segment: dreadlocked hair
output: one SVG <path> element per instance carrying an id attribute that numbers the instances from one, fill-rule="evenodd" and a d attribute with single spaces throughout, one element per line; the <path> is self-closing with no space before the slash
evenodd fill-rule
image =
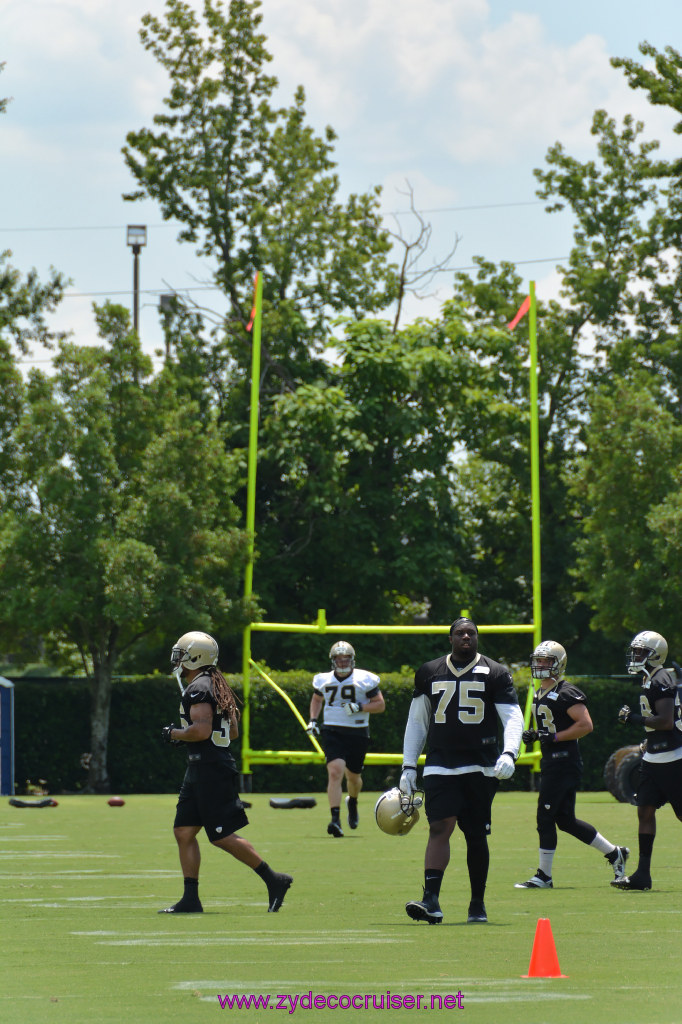
<path id="1" fill-rule="evenodd" d="M 237 698 L 227 682 L 221 671 L 215 666 L 208 666 L 205 671 L 211 679 L 213 689 L 213 693 L 216 700 L 218 709 L 226 718 L 231 719 L 234 714 L 239 721 L 240 716 L 240 712 L 237 706 Z"/>

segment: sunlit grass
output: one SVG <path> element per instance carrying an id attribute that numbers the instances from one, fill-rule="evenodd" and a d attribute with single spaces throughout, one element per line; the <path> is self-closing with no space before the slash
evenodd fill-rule
<path id="1" fill-rule="evenodd" d="M 293 1005 L 292 1000 L 308 994 L 387 997 L 419 995 L 428 1008 L 432 996 L 460 995 L 461 1009 L 426 1010 L 477 1024 L 560 1024 L 590 1020 L 605 1024 L 678 1024 L 682 1019 L 682 984 L 679 970 L 681 827 L 668 807 L 661 810 L 653 861 L 654 890 L 649 893 L 623 893 L 610 888 L 611 871 L 599 853 L 561 835 L 551 892 L 513 889 L 537 868 L 534 794 L 508 793 L 498 796 L 493 811 L 492 859 L 487 898 L 489 925 L 465 925 L 469 895 L 462 839 L 457 835 L 441 895 L 444 924 L 433 927 L 409 921 L 404 912 L 404 902 L 421 894 L 425 823 L 404 838 L 391 838 L 378 831 L 371 814 L 376 794 L 362 794 L 360 828 L 343 839 L 328 838 L 324 795 L 313 810 L 275 810 L 266 795 L 252 795 L 251 824 L 244 833 L 275 869 L 290 871 L 296 880 L 279 914 L 266 914 L 266 888 L 254 873 L 202 840 L 201 896 L 206 913 L 182 918 L 156 914 L 178 898 L 182 888 L 172 829 L 175 796 L 130 796 L 122 808 L 109 808 L 104 797 L 60 797 L 57 809 L 17 809 L 0 803 L 0 870 L 3 942 L 0 1019 L 6 1024 L 52 1021 L 73 1024 L 169 1024 L 233 1019 L 246 1022 L 298 1018 L 309 1022 L 334 1020 L 334 1010 Z M 580 794 L 577 813 L 617 843 L 637 848 L 636 810 L 604 794 Z M 538 917 L 549 917 L 564 979 L 526 979 Z M 280 1010 L 221 1009 L 218 997 L 227 995 L 267 995 L 284 1005 Z M 358 1021 L 405 1020 L 418 1010 L 363 1008 L 345 1014 Z"/>

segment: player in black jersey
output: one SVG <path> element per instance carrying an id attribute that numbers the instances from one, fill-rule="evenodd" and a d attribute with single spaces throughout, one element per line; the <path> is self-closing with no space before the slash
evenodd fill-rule
<path id="1" fill-rule="evenodd" d="M 410 801 L 417 789 L 417 761 L 428 737 L 428 748 L 423 778 L 429 833 L 425 856 L 424 899 L 407 903 L 406 912 L 412 919 L 437 925 L 443 917 L 439 904 L 440 887 L 450 856 L 450 839 L 457 824 L 464 834 L 467 848 L 467 863 L 471 892 L 467 923 L 487 922 L 484 899 L 489 863 L 488 840 L 492 802 L 499 780 L 512 777 L 520 745 L 523 721 L 511 675 L 506 667 L 478 653 L 478 629 L 471 619 L 462 617 L 450 626 L 451 653 L 421 666 L 415 674 L 414 691 L 405 733 L 400 791 Z M 503 753 L 498 752 L 498 720 L 504 727 Z"/>
<path id="2" fill-rule="evenodd" d="M 585 694 L 563 678 L 567 660 L 565 649 L 555 641 L 543 641 L 534 651 L 530 660 L 532 677 L 541 681 L 533 700 L 533 712 L 537 728 L 523 732 L 523 742 L 529 745 L 540 739 L 542 757 L 537 810 L 537 829 L 539 836 L 539 866 L 535 875 L 526 882 L 516 884 L 516 888 L 536 889 L 553 887 L 552 866 L 557 844 L 557 827 L 602 853 L 612 866 L 616 880 L 624 877 L 625 863 L 629 854 L 627 847 L 618 847 L 602 836 L 593 825 L 576 818 L 575 808 L 577 791 L 581 780 L 583 764 L 577 740 L 593 731 L 593 724 L 587 708 Z"/>
<path id="3" fill-rule="evenodd" d="M 682 714 L 678 689 L 672 673 L 663 667 L 668 653 L 668 644 L 661 635 L 652 631 L 642 631 L 634 637 L 628 650 L 627 667 L 630 674 L 641 674 L 640 713 L 633 712 L 626 704 L 621 708 L 618 717 L 621 722 L 644 726 L 646 737 L 637 796 L 639 856 L 637 868 L 633 874 L 611 883 L 618 888 L 629 890 L 650 890 L 652 885 L 650 864 L 656 831 L 656 810 L 669 801 L 677 819 L 682 820 Z"/>
<path id="4" fill-rule="evenodd" d="M 159 913 L 201 913 L 203 909 L 198 894 L 198 880 L 201 856 L 197 836 L 202 827 L 211 842 L 254 870 L 265 882 L 268 892 L 268 913 L 278 911 L 293 880 L 291 876 L 273 871 L 249 842 L 235 833 L 249 823 L 238 793 L 238 772 L 234 758 L 229 748 L 231 740 L 237 737 L 239 716 L 234 695 L 217 665 L 218 645 L 211 635 L 194 631 L 183 635 L 172 648 L 171 664 L 182 690 L 181 709 L 182 727 L 166 726 L 161 733 L 168 743 L 187 745 L 188 764 L 178 799 L 174 828 L 184 880 L 184 893 L 180 901 Z"/>

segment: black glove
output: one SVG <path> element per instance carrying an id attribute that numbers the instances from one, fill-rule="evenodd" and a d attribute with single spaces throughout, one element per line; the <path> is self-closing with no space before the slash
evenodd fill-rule
<path id="1" fill-rule="evenodd" d="M 641 725 L 644 721 L 644 717 L 640 714 L 631 711 L 628 705 L 624 705 L 620 710 L 618 714 L 618 721 L 624 724 L 628 724 Z"/>
<path id="2" fill-rule="evenodd" d="M 533 744 L 536 740 L 547 741 L 553 735 L 548 728 L 541 728 L 539 729 L 531 729 L 525 730 L 522 734 L 523 742 L 527 745 Z"/>
<path id="3" fill-rule="evenodd" d="M 172 723 L 162 729 L 162 739 L 167 743 L 174 745 L 179 745 L 180 741 L 172 738 L 171 734 L 173 729 L 179 728 Z"/>
<path id="4" fill-rule="evenodd" d="M 673 667 L 676 680 L 677 684 L 682 684 L 682 666 L 673 660 L 671 663 Z"/>

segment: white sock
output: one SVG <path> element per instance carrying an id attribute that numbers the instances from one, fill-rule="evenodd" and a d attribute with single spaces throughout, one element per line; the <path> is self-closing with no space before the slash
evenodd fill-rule
<path id="1" fill-rule="evenodd" d="M 554 856 L 556 851 L 554 850 L 549 850 L 539 849 L 539 867 L 543 872 L 546 875 L 551 878 L 552 876 L 552 865 Z"/>
<path id="2" fill-rule="evenodd" d="M 614 844 L 611 843 L 598 832 L 597 833 L 592 841 L 589 845 L 595 848 L 604 855 L 612 854 L 616 848 Z"/>

